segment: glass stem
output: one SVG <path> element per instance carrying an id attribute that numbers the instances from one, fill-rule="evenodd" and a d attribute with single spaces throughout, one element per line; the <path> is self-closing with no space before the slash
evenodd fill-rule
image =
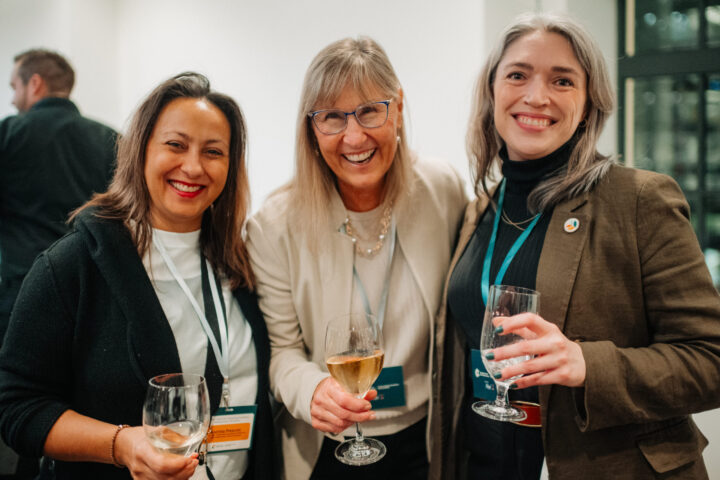
<path id="1" fill-rule="evenodd" d="M 364 441 L 364 437 L 360 426 L 359 423 L 356 422 L 356 437 L 355 439 L 356 443 L 363 443 Z"/>
<path id="2" fill-rule="evenodd" d="M 497 394 L 496 396 L 495 405 L 502 408 L 506 408 L 509 406 L 507 397 L 508 393 L 508 385 L 499 383 L 496 383 Z"/>

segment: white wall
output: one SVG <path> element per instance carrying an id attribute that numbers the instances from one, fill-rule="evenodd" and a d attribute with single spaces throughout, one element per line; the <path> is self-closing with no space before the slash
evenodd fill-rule
<path id="1" fill-rule="evenodd" d="M 182 70 L 197 70 L 209 76 L 215 88 L 235 97 L 244 109 L 249 127 L 250 154 L 249 159 L 254 209 L 268 193 L 291 177 L 295 115 L 303 74 L 312 57 L 324 46 L 339 38 L 361 34 L 371 35 L 383 45 L 393 62 L 405 90 L 411 144 L 418 152 L 448 158 L 467 179 L 464 139 L 472 86 L 486 52 L 504 25 L 522 11 L 541 10 L 569 12 L 586 25 L 602 47 L 615 81 L 617 51 L 616 2 L 609 0 L 445 0 L 366 0 L 357 3 L 334 0 L 309 0 L 302 2 L 282 0 L 203 0 L 0 0 L 0 81 L 9 82 L 13 55 L 27 48 L 41 46 L 56 49 L 67 55 L 77 70 L 77 84 L 72 97 L 84 113 L 121 130 L 130 113 L 146 93 L 160 81 Z M 695 416 L 711 443 L 705 455 L 712 477 L 720 478 L 720 410 Z M 601 141 L 600 150 L 608 154 L 616 150 L 616 123 L 612 118 Z M 0 88 L 0 117 L 13 113 L 10 88 Z"/>
<path id="2" fill-rule="evenodd" d="M 235 96 L 248 116 L 250 151 L 249 162 L 254 210 L 268 193 L 289 179 L 293 170 L 294 121 L 303 74 L 312 57 L 325 45 L 344 36 L 369 35 L 377 39 L 387 51 L 404 86 L 411 146 L 424 154 L 447 158 L 467 178 L 467 166 L 464 141 L 471 91 L 487 47 L 514 16 L 525 10 L 579 11 L 579 17 L 604 44 L 609 62 L 614 69 L 615 9 L 613 1 L 519 0 L 508 2 L 465 0 L 438 1 L 428 0 L 365 0 L 361 5 L 328 0 L 311 0 L 307 2 L 210 0 L 200 3 L 193 0 L 1 0 L 0 5 L 0 79 L 9 79 L 14 54 L 27 48 L 46 45 L 67 55 L 77 70 L 77 84 L 72 97 L 85 114 L 120 129 L 141 98 L 160 81 L 182 70 L 197 70 L 209 76 L 215 88 Z M 601 144 L 602 151 L 613 152 L 616 135 L 614 122 L 610 123 Z M 0 116 L 12 113 L 10 90 L 0 88 Z"/>
<path id="3" fill-rule="evenodd" d="M 459 170 L 466 171 L 463 139 L 473 75 L 481 59 L 481 30 L 476 22 L 482 18 L 482 3 L 470 1 L 454 2 L 451 9 L 433 1 L 402 1 L 366 0 L 359 9 L 356 3 L 340 9 L 336 0 L 316 0 L 308 3 L 273 0 L 253 2 L 208 2 L 205 10 L 190 7 L 197 2 L 162 0 L 151 2 L 130 0 L 123 2 L 117 24 L 121 40 L 117 45 L 119 72 L 118 100 L 124 117 L 129 113 L 142 95 L 160 80 L 180 70 L 193 69 L 207 74 L 216 88 L 235 96 L 246 113 L 250 137 L 249 162 L 255 209 L 266 194 L 292 176 L 295 121 L 300 89 L 305 70 L 315 54 L 327 44 L 342 37 L 363 34 L 376 38 L 387 51 L 403 84 L 409 115 L 411 144 L 420 151 L 453 160 Z"/>

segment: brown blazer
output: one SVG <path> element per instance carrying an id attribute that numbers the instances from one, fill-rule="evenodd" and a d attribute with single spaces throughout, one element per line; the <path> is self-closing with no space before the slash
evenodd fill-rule
<path id="1" fill-rule="evenodd" d="M 572 388 L 556 385 L 540 387 L 544 447 L 550 479 L 651 479 L 708 478 L 701 454 L 708 442 L 688 415 L 720 406 L 720 299 L 711 279 L 689 220 L 689 207 L 677 183 L 665 175 L 613 165 L 604 179 L 590 192 L 554 207 L 539 263 L 536 286 L 541 293 L 540 314 L 544 319 L 556 323 L 568 338 L 580 342 L 587 367 L 585 388 Z M 433 367 L 438 373 L 432 393 L 442 400 L 433 404 L 439 409 L 432 415 L 431 433 L 436 439 L 432 453 L 431 478 L 459 478 L 464 456 L 458 422 L 467 371 L 462 334 L 442 309 L 436 323 L 436 354 Z M 468 206 L 448 280 L 489 201 L 483 196 Z M 569 218 L 579 219 L 579 230 L 566 234 L 563 225 Z"/>

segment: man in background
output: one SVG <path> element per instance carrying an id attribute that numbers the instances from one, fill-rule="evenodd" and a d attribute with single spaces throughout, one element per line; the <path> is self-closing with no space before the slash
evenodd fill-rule
<path id="1" fill-rule="evenodd" d="M 82 116 L 73 102 L 68 99 L 74 84 L 75 74 L 67 60 L 57 53 L 42 49 L 34 49 L 17 54 L 10 82 L 15 94 L 12 103 L 18 110 L 18 115 L 10 116 L 0 121 L 0 346 L 6 330 L 12 307 L 23 279 L 37 255 L 68 231 L 66 221 L 69 213 L 90 198 L 93 193 L 105 191 L 114 170 L 116 132 L 108 127 Z M 32 478 L 37 469 L 37 460 L 16 462 L 7 458 L 7 448 L 0 440 L 0 480 Z"/>

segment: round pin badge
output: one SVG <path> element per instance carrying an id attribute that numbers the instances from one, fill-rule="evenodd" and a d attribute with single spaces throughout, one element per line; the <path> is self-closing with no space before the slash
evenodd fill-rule
<path id="1" fill-rule="evenodd" d="M 564 231 L 568 233 L 573 233 L 579 229 L 580 223 L 578 219 L 576 218 L 570 218 L 565 221 L 564 226 Z"/>

